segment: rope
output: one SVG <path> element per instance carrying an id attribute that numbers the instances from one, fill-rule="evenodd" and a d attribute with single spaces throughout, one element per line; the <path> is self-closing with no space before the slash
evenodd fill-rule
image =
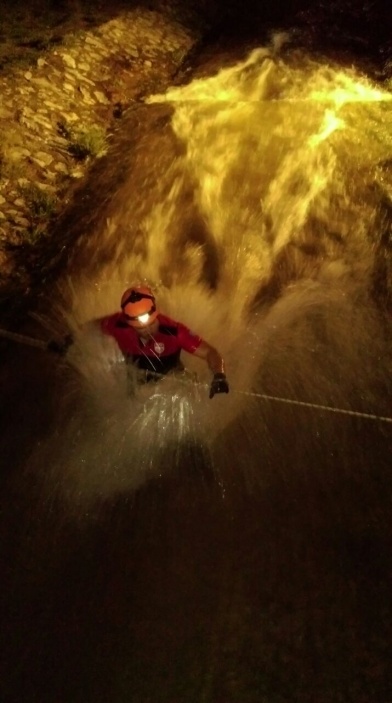
<path id="1" fill-rule="evenodd" d="M 294 405 L 312 408 L 318 410 L 338 413 L 366 419 L 376 420 L 381 422 L 392 423 L 392 418 L 369 413 L 367 413 L 328 406 L 325 405 L 290 399 L 252 392 L 234 390 L 233 392 L 249 396 L 257 397 L 266 400 L 284 403 Z"/>
<path id="2" fill-rule="evenodd" d="M 26 345 L 46 350 L 47 348 L 47 342 L 24 335 L 6 330 L 0 328 L 0 337 L 19 343 Z"/>
<path id="3" fill-rule="evenodd" d="M 388 423 L 392 423 L 392 417 L 381 416 L 374 414 L 340 408 L 314 403 L 275 396 L 253 392 L 230 389 L 230 392 L 252 397 L 260 398 L 264 400 L 277 402 L 316 409 L 322 411 L 332 412 L 340 414 Z M 198 382 L 193 379 L 187 378 L 180 378 L 176 375 L 176 379 L 186 384 L 192 383 L 195 385 L 208 389 L 209 385 L 208 383 Z"/>
<path id="4" fill-rule="evenodd" d="M 332 412 L 360 418 L 379 421 L 379 422 L 392 423 L 392 418 L 378 415 L 370 413 L 366 413 L 313 403 L 252 392 L 232 389 L 232 392 L 251 397 L 256 397 L 265 400 L 277 402 L 316 409 L 322 411 Z M 47 342 L 6 330 L 0 328 L 0 337 L 2 337 L 23 344 L 47 350 L 48 347 Z M 190 382 L 200 386 L 208 386 L 208 384 L 195 382 L 195 378 L 191 380 L 185 373 L 180 382 L 186 383 Z M 158 380 L 165 377 L 161 374 L 150 371 L 146 372 Z"/>

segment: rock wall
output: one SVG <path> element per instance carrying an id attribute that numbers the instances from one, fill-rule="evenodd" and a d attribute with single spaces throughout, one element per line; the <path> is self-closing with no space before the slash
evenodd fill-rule
<path id="1" fill-rule="evenodd" d="M 116 16 L 91 29 L 70 29 L 61 42 L 38 54 L 27 66 L 12 65 L 0 75 L 0 127 L 1 131 L 0 154 L 0 292 L 6 286 L 8 297 L 10 284 L 18 291 L 28 284 L 21 266 L 15 266 L 15 253 L 21 254 L 27 258 L 31 249 L 47 235 L 51 224 L 64 207 L 74 186 L 85 178 L 93 162 L 107 151 L 114 133 L 121 125 L 121 119 L 127 109 L 152 91 L 163 90 L 172 80 L 184 59 L 200 39 L 203 23 L 180 23 L 162 4 L 160 8 L 151 10 L 141 6 L 120 10 Z"/>

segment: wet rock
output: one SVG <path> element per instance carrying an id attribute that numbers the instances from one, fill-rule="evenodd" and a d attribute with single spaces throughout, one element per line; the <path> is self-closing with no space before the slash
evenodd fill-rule
<path id="1" fill-rule="evenodd" d="M 84 172 L 83 170 L 79 168 L 80 169 L 75 169 L 70 172 L 70 175 L 75 179 L 79 179 L 83 177 L 84 176 Z"/>
<path id="2" fill-rule="evenodd" d="M 110 102 L 104 94 L 100 91 L 94 91 L 94 94 L 98 102 L 102 104 L 110 104 Z"/>
<path id="3" fill-rule="evenodd" d="M 68 170 L 66 166 L 61 162 L 57 162 L 54 167 L 55 171 L 59 173 L 68 174 Z"/>
<path id="4" fill-rule="evenodd" d="M 90 46 L 95 48 L 104 49 L 104 46 L 102 42 L 92 35 L 87 35 L 85 38 L 85 43 Z"/>
<path id="5" fill-rule="evenodd" d="M 71 68 L 76 68 L 76 62 L 74 58 L 71 55 L 67 54 L 63 54 L 62 57 L 63 61 L 65 65 Z"/>
<path id="6" fill-rule="evenodd" d="M 133 46 L 129 46 L 127 49 L 127 53 L 132 57 L 135 58 L 139 58 L 140 55 L 138 50 L 137 48 Z"/>
<path id="7" fill-rule="evenodd" d="M 67 148 L 69 144 L 69 140 L 68 140 L 64 137 L 57 135 L 53 138 L 53 141 L 52 143 L 54 148 L 58 148 L 60 150 L 66 149 Z"/>
<path id="8" fill-rule="evenodd" d="M 32 157 L 31 161 L 42 169 L 45 169 L 46 167 L 46 166 L 45 162 L 35 157 Z"/>
<path id="9" fill-rule="evenodd" d="M 90 92 L 83 86 L 79 86 L 78 89 L 81 94 L 82 94 L 83 98 L 83 102 L 87 105 L 94 105 L 96 102 L 91 96 Z"/>
<path id="10" fill-rule="evenodd" d="M 28 157 L 31 156 L 31 153 L 27 148 L 23 147 L 16 147 L 18 146 L 10 148 L 7 152 L 7 155 L 8 159 L 13 161 L 17 161 L 24 157 Z"/>
<path id="11" fill-rule="evenodd" d="M 47 193 L 54 195 L 56 191 L 56 188 L 46 183 L 38 182 L 36 184 L 40 190 L 41 190 Z"/>
<path id="12" fill-rule="evenodd" d="M 66 82 L 64 82 L 63 85 L 63 89 L 68 93 L 74 93 L 75 89 L 75 86 L 70 83 Z"/>
<path id="13" fill-rule="evenodd" d="M 17 215 L 14 219 L 15 223 L 16 224 L 24 228 L 25 228 L 29 227 L 30 223 L 31 222 L 27 219 L 23 217 L 17 217 Z"/>
<path id="14" fill-rule="evenodd" d="M 46 166 L 49 166 L 53 161 L 53 156 L 45 152 L 40 151 L 36 153 L 36 157 Z"/>
<path id="15" fill-rule="evenodd" d="M 52 87 L 50 82 L 47 78 L 41 77 L 32 77 L 31 79 L 31 83 L 36 85 L 40 88 L 48 88 Z"/>
<path id="16" fill-rule="evenodd" d="M 68 112 L 70 113 L 65 113 L 65 116 L 68 121 L 72 123 L 80 121 L 80 116 L 74 112 Z"/>
<path id="17" fill-rule="evenodd" d="M 50 121 L 45 117 L 39 114 L 37 114 L 32 117 L 32 120 L 38 123 L 43 127 L 48 130 L 52 130 L 52 125 Z"/>

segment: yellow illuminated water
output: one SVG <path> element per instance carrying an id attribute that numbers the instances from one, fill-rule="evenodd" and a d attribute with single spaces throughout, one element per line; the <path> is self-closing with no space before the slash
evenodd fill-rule
<path id="1" fill-rule="evenodd" d="M 94 468 L 82 471 L 86 484 L 135 485 L 154 472 L 154 451 L 189 435 L 211 444 L 237 422 L 235 436 L 247 437 L 252 446 L 265 441 L 262 412 L 245 396 L 235 392 L 269 388 L 283 395 L 347 406 L 360 376 L 365 387 L 376 372 L 366 354 L 378 355 L 378 317 L 368 295 L 377 260 L 380 235 L 377 228 L 381 192 L 391 198 L 392 180 L 384 166 L 392 157 L 391 94 L 354 71 L 321 64 L 306 57 L 281 58 L 267 48 L 254 51 L 243 62 L 149 99 L 151 112 L 168 103 L 172 108 L 171 137 L 158 131 L 139 147 L 132 168 L 96 225 L 94 240 L 85 246 L 95 264 L 69 282 L 72 302 L 64 314 L 78 338 L 71 359 L 86 380 L 88 392 L 94 399 L 90 427 L 99 427 L 116 449 L 100 474 L 98 448 L 92 462 L 89 430 L 85 431 L 86 454 Z M 123 365 L 114 344 L 82 326 L 89 320 L 117 309 L 122 291 L 136 280 L 149 282 L 157 291 L 159 305 L 165 313 L 184 322 L 218 348 L 225 357 L 232 393 L 209 402 L 206 391 L 210 376 L 203 363 L 186 355 L 186 366 L 197 373 L 202 386 L 177 383 L 155 389 L 152 397 L 126 397 Z M 80 474 L 74 456 L 72 472 Z M 248 421 L 257 413 L 257 422 Z"/>

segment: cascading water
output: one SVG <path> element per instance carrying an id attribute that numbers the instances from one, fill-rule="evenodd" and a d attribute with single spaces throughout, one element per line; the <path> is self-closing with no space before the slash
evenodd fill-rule
<path id="1" fill-rule="evenodd" d="M 84 248 L 98 257 L 84 276 L 63 284 L 68 302 L 64 315 L 77 340 L 68 357 L 77 372 L 77 387 L 70 403 L 72 410 L 56 439 L 55 473 L 73 501 L 77 495 L 87 498 L 133 488 L 182 461 L 177 449 L 188 442 L 210 449 L 215 470 L 222 476 L 230 463 L 245 473 L 253 485 L 263 483 L 263 449 L 268 443 L 268 406 L 249 393 L 270 392 L 283 397 L 388 414 L 379 384 L 387 379 L 387 359 L 381 317 L 370 295 L 380 242 L 378 227 L 381 191 L 389 198 L 386 164 L 392 156 L 390 94 L 352 70 L 324 65 L 297 53 L 282 57 L 271 49 L 257 49 L 239 64 L 149 99 L 150 111 L 162 108 L 156 103 L 167 103 L 173 108 L 171 147 L 155 133 L 144 155 L 140 144 L 129 177 L 125 178 Z M 136 280 L 147 281 L 156 289 L 160 310 L 191 327 L 220 350 L 225 358 L 231 394 L 208 400 L 209 373 L 201 361 L 184 354 L 186 368 L 197 373 L 199 384 L 170 379 L 127 396 L 124 365 L 114 343 L 84 323 L 118 309 L 122 291 Z M 298 418 L 298 428 L 312 425 L 313 420 Z"/>

